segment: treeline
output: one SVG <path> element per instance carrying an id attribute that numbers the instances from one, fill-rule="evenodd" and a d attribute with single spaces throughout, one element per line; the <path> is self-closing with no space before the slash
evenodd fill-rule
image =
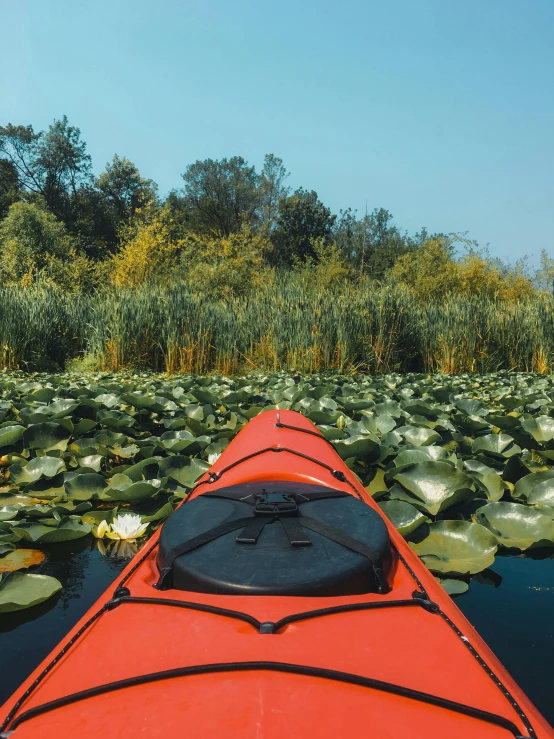
<path id="1" fill-rule="evenodd" d="M 92 163 L 79 130 L 64 117 L 40 133 L 31 126 L 9 124 L 0 128 L 0 279 L 4 285 L 25 288 L 39 285 L 87 295 L 145 286 L 183 286 L 206 299 L 218 301 L 263 294 L 285 281 L 292 281 L 308 293 L 329 289 L 375 289 L 376 285 L 399 284 L 418 299 L 438 301 L 458 296 L 485 297 L 514 304 L 553 289 L 554 263 L 544 252 L 541 270 L 531 276 L 522 263 L 511 266 L 487 257 L 477 244 L 454 234 L 429 234 L 425 228 L 412 236 L 398 229 L 388 211 L 381 207 L 361 216 L 349 209 L 334 215 L 313 190 L 291 190 L 283 160 L 267 154 L 260 172 L 238 155 L 229 159 L 197 161 L 184 169 L 182 187 L 161 198 L 156 183 L 144 177 L 129 159 L 115 155 L 98 177 L 93 176 Z M 461 257 L 456 250 L 465 247 Z"/>

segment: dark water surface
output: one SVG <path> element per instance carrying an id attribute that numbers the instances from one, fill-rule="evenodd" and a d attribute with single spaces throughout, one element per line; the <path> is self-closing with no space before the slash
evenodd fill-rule
<path id="1" fill-rule="evenodd" d="M 541 559 L 518 557 L 497 557 L 492 570 L 488 570 L 472 580 L 469 592 L 455 599 L 458 605 L 519 684 L 547 719 L 554 725 L 554 691 L 552 678 L 554 663 L 554 561 L 548 557 Z M 56 576 L 64 586 L 60 595 L 41 605 L 23 612 L 0 615 L 0 704 L 10 695 L 87 610 L 124 568 L 128 560 L 118 557 L 103 556 L 88 537 L 64 546 L 58 545 L 49 553 L 49 559 L 34 571 Z"/>

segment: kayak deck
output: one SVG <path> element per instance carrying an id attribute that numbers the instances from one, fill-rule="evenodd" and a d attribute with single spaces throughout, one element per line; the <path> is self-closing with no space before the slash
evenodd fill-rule
<path id="1" fill-rule="evenodd" d="M 84 737 L 168 737 L 183 732 L 196 739 L 211 730 L 224 737 L 323 737 L 354 736 L 449 738 L 554 737 L 554 733 L 439 585 L 392 526 L 388 525 L 394 560 L 389 576 L 390 592 L 327 597 L 234 595 L 155 589 L 160 574 L 156 562 L 158 531 L 117 581 L 2 709 L 3 731 L 13 730 L 15 739 L 77 735 Z M 377 509 L 367 493 L 322 437 L 276 426 L 276 411 L 267 411 L 248 423 L 187 500 L 224 486 L 267 479 L 328 485 L 357 496 Z M 313 424 L 297 414 L 281 411 L 281 421 L 313 432 Z M 278 445 L 284 451 L 255 453 Z M 344 481 L 332 476 L 334 470 L 342 473 Z"/>

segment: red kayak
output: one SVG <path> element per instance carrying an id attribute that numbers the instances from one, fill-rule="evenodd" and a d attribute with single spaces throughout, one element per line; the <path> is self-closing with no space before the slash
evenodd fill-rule
<path id="1" fill-rule="evenodd" d="M 554 733 L 437 582 L 381 512 L 332 447 L 306 418 L 291 411 L 267 411 L 251 421 L 118 579 L 3 707 L 1 735 L 19 739 L 184 737 L 291 739 L 353 737 L 444 739 L 507 739 L 511 737 L 554 738 Z"/>

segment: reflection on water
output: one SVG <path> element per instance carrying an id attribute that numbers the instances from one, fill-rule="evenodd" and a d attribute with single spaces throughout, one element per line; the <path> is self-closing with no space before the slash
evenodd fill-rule
<path id="1" fill-rule="evenodd" d="M 469 591 L 455 600 L 457 604 L 517 681 L 549 721 L 554 724 L 554 708 L 551 673 L 554 662 L 554 632 L 552 619 L 554 612 L 554 564 L 550 553 L 537 552 L 533 557 L 497 557 L 493 566 L 472 579 Z M 0 702 L 4 701 L 70 629 L 118 575 L 136 551 L 136 545 L 130 542 L 114 542 L 96 541 L 89 537 L 51 548 L 48 560 L 33 571 L 58 577 L 64 587 L 58 596 L 34 608 L 19 613 L 0 615 Z"/>

